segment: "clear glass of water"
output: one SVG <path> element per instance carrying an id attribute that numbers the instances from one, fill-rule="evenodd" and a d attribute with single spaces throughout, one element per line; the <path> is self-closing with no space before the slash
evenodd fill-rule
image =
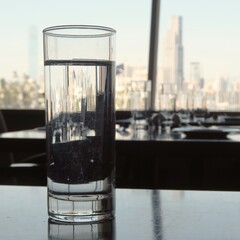
<path id="1" fill-rule="evenodd" d="M 49 27 L 43 30 L 44 44 L 45 89 L 46 111 L 46 124 L 48 167 L 48 207 L 49 217 L 58 221 L 73 222 L 92 222 L 110 219 L 114 216 L 115 204 L 115 81 L 115 30 L 107 27 L 78 25 Z"/>

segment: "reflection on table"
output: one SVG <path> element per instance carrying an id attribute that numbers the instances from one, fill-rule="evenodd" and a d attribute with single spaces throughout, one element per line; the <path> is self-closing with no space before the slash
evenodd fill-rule
<path id="1" fill-rule="evenodd" d="M 62 239 L 67 240 L 73 240 L 75 239 L 80 240 L 93 239 L 100 240 L 98 239 L 108 240 L 112 240 L 116 239 L 115 220 L 116 219 L 112 219 L 107 221 L 97 222 L 95 222 L 91 224 L 87 223 L 85 224 L 63 223 L 53 221 L 49 219 L 48 222 L 48 239 L 51 240 L 58 240 Z"/>
<path id="2" fill-rule="evenodd" d="M 230 239 L 234 240 L 240 238 L 240 230 L 239 226 L 240 218 L 240 192 L 219 192 L 197 191 L 155 190 L 116 189 L 116 218 L 112 221 L 81 225 L 55 223 L 48 221 L 47 210 L 47 189 L 44 187 L 24 187 L 0 186 L 1 201 L 0 210 L 1 215 L 0 222 L 0 233 L 1 239 L 10 240 L 14 239 L 35 240 L 98 239 L 112 240 L 133 239 L 144 240 L 148 239 L 167 240 L 184 240 L 221 239 Z"/>

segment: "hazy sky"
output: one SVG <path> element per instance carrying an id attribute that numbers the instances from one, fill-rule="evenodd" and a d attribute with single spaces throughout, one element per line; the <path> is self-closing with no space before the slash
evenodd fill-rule
<path id="1" fill-rule="evenodd" d="M 117 30 L 117 62 L 123 62 L 141 64 L 148 64 L 149 33 L 151 4 L 151 0 L 123 0 L 119 1 L 113 0 L 46 0 L 39 1 L 35 0 L 0 0 L 1 9 L 0 18 L 0 50 L 1 58 L 0 77 L 11 78 L 13 70 L 17 70 L 20 75 L 25 72 L 28 72 L 29 54 L 29 30 L 32 25 L 36 27 L 38 38 L 38 63 L 41 70 L 43 65 L 42 58 L 42 29 L 49 26 L 63 24 L 90 24 L 110 26 Z M 183 33 L 185 76 L 188 76 L 187 68 L 192 61 L 197 61 L 201 63 L 205 79 L 214 79 L 217 73 L 222 74 L 227 74 L 234 77 L 240 76 L 240 13 L 239 15 L 240 4 L 240 0 L 203 0 L 199 1 L 189 0 L 161 0 L 160 35 L 160 42 L 168 26 L 169 18 L 173 15 L 179 15 L 183 17 Z M 159 52 L 161 58 L 161 41 L 159 44 Z"/>
<path id="2" fill-rule="evenodd" d="M 117 30 L 117 59 L 119 63 L 125 61 L 147 64 L 149 35 L 150 16 L 151 6 L 150 1 L 146 0 L 122 0 L 121 2 L 113 0 L 89 0 L 85 1 L 81 0 L 44 0 L 40 1 L 34 0 L 11 0 L 5 1 L 0 0 L 1 4 L 0 25 L 1 34 L 0 43 L 1 65 L 0 76 L 12 76 L 12 70 L 16 69 L 19 73 L 28 71 L 29 37 L 30 27 L 34 25 L 37 29 L 39 50 L 39 64 L 42 65 L 42 29 L 50 26 L 66 24 L 85 24 L 102 25 L 112 27 Z"/>

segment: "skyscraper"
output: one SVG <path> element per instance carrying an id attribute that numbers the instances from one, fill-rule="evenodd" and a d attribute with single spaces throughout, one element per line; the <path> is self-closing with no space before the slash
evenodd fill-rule
<path id="1" fill-rule="evenodd" d="M 182 17 L 178 16 L 175 16 L 171 17 L 169 29 L 167 31 L 164 36 L 162 54 L 161 60 L 160 81 L 165 84 L 176 84 L 177 88 L 178 91 L 182 89 L 183 79 L 183 56 L 182 33 Z"/>
<path id="2" fill-rule="evenodd" d="M 29 74 L 30 78 L 36 81 L 38 76 L 38 67 L 39 69 L 38 62 L 38 40 L 37 29 L 35 26 L 31 26 L 29 32 Z"/>

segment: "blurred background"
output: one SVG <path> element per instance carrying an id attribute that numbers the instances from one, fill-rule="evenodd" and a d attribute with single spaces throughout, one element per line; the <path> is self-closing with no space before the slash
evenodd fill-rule
<path id="1" fill-rule="evenodd" d="M 119 1 L 104 0 L 100 1 L 95 0 L 83 1 L 70 0 L 66 2 L 61 0 L 44 0 L 40 2 L 27 0 L 18 1 L 14 0 L 1 1 L 0 27 L 1 31 L 0 46 L 0 105 L 2 109 L 44 109 L 44 95 L 42 29 L 51 26 L 64 24 L 91 24 L 108 26 L 117 29 L 116 110 L 131 110 L 133 105 L 131 101 L 133 81 L 149 81 L 149 61 L 152 1 L 145 0 Z M 224 1 L 220 2 L 216 0 L 195 2 L 188 0 L 161 0 L 158 35 L 156 86 L 150 90 L 155 92 L 153 110 L 178 110 L 207 109 L 211 111 L 239 111 L 240 105 L 240 73 L 239 62 L 240 50 L 239 46 L 240 38 L 239 17 L 238 10 L 240 6 L 240 2 L 236 0 Z M 142 99 L 142 104 L 147 103 Z"/>

